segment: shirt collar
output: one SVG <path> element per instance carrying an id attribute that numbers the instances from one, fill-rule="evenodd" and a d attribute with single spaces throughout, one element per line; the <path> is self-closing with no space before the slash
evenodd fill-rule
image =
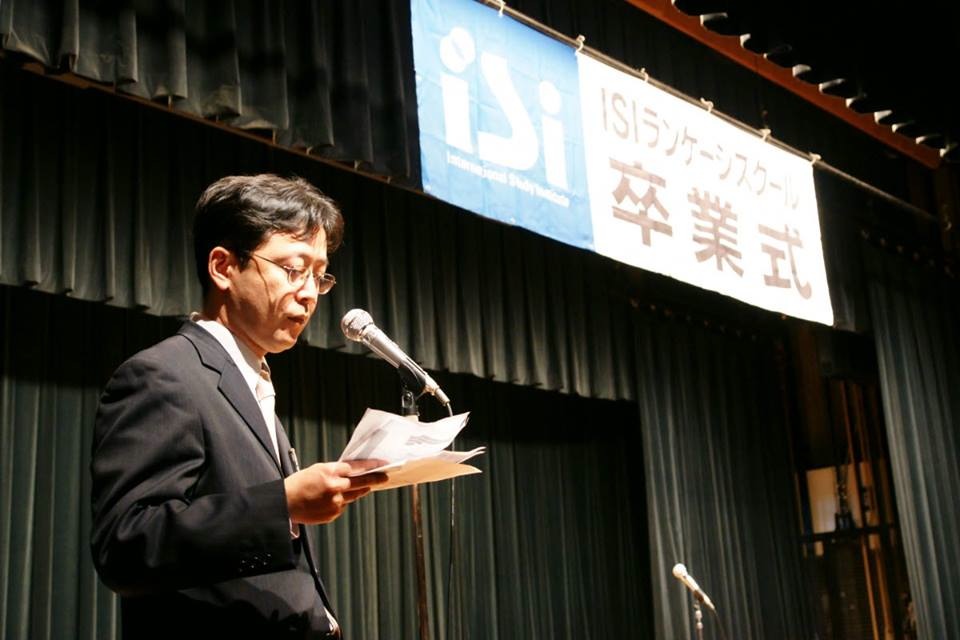
<path id="1" fill-rule="evenodd" d="M 211 334 L 223 347 L 237 366 L 246 383 L 255 394 L 256 385 L 260 377 L 260 370 L 266 360 L 258 357 L 224 325 L 217 321 L 203 318 L 199 313 L 193 312 L 190 316 L 191 320 Z"/>

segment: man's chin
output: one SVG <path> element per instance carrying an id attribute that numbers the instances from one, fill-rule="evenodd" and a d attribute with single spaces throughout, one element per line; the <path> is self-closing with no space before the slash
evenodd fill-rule
<path id="1" fill-rule="evenodd" d="M 292 348 L 297 342 L 300 332 L 279 331 L 273 335 L 273 343 L 270 350 L 271 353 L 278 353 Z"/>

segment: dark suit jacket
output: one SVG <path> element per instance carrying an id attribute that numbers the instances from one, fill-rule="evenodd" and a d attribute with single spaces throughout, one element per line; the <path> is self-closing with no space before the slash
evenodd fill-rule
<path id="1" fill-rule="evenodd" d="M 122 623 L 125 637 L 324 637 L 329 629 L 323 606 L 331 607 L 314 565 L 303 526 L 298 539 L 292 539 L 282 477 L 292 472 L 288 456 L 290 444 L 277 421 L 282 466 L 278 464 L 259 406 L 232 359 L 212 335 L 192 322 L 186 322 L 174 336 L 132 357 L 115 371 L 102 396 L 95 429 L 91 467 L 93 520 L 91 547 L 94 561 L 103 582 L 122 597 Z"/>

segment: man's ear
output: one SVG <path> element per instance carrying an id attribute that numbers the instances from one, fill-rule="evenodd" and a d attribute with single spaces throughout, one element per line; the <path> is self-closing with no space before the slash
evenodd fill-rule
<path id="1" fill-rule="evenodd" d="M 213 287 L 224 292 L 230 288 L 232 281 L 232 272 L 239 268 L 235 255 L 229 250 L 220 246 L 212 248 L 208 256 L 208 273 Z"/>

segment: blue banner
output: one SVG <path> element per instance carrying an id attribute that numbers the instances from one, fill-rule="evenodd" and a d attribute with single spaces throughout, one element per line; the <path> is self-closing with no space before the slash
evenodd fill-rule
<path id="1" fill-rule="evenodd" d="M 577 57 L 573 49 L 472 0 L 412 0 L 412 24 L 420 136 L 423 189 L 433 196 L 492 219 L 520 226 L 577 247 L 593 248 L 592 222 L 587 197 Z"/>

